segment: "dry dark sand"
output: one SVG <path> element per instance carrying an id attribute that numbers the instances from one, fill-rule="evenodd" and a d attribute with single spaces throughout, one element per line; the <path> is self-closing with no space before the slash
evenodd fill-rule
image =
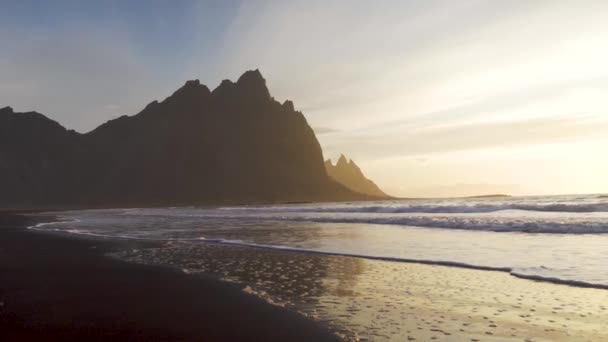
<path id="1" fill-rule="evenodd" d="M 231 341 L 333 341 L 337 338 L 323 327 L 293 312 L 266 303 L 261 299 L 246 294 L 237 286 L 210 279 L 189 276 L 173 269 L 132 264 L 104 257 L 104 253 L 124 248 L 124 244 L 141 244 L 141 242 L 120 242 L 72 239 L 54 235 L 28 231 L 24 229 L 34 219 L 12 214 L 0 213 L 0 341 L 48 340 L 172 340 Z"/>

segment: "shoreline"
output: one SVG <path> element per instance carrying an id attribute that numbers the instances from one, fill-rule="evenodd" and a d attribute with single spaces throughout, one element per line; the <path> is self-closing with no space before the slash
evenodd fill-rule
<path id="1" fill-rule="evenodd" d="M 277 250 L 203 243 L 197 244 L 177 242 L 158 248 L 122 252 L 114 256 L 130 262 L 174 267 L 188 273 L 214 276 L 229 282 L 248 284 L 249 292 L 279 305 L 283 305 L 317 321 L 326 322 L 331 328 L 349 340 L 397 341 L 410 340 L 436 340 L 440 341 L 469 340 L 568 341 L 573 340 L 604 341 L 608 336 L 608 332 L 600 328 L 608 319 L 608 292 L 604 290 L 579 288 L 520 279 L 503 272 L 492 272 L 470 269 L 306 253 L 287 253 Z"/>
<path id="2" fill-rule="evenodd" d="M 21 228 L 19 242 L 28 237 L 63 255 L 68 265 L 43 259 L 43 265 L 53 265 L 50 282 L 64 282 L 59 291 L 47 291 L 40 281 L 27 281 L 24 286 L 40 286 L 34 298 L 20 292 L 22 303 L 6 299 L 10 284 L 0 278 L 0 300 L 8 304 L 2 308 L 21 307 L 21 320 L 0 320 L 0 337 L 19 339 L 51 336 L 55 339 L 76 339 L 202 340 L 358 340 L 461 340 L 513 339 L 568 341 L 574 336 L 592 341 L 608 339 L 608 333 L 597 327 L 608 319 L 608 308 L 600 303 L 608 301 L 608 291 L 597 289 L 588 289 L 520 279 L 506 273 L 437 265 L 376 260 L 337 255 L 327 255 L 212 243 L 182 244 L 176 240 L 168 249 L 165 242 L 156 240 L 116 239 L 32 231 Z M 123 291 L 124 300 L 100 298 L 72 284 L 83 281 L 69 272 L 73 263 L 88 267 L 86 276 L 108 282 L 103 276 L 121 269 L 110 281 L 119 283 L 118 295 Z M 72 319 L 84 316 L 88 323 L 79 322 L 74 333 L 71 321 L 57 323 L 55 307 Z M 0 227 L 0 256 L 18 243 L 6 245 L 6 230 Z M 180 289 L 171 292 L 177 299 L 166 300 L 167 289 L 153 280 L 163 280 Z M 162 306 L 171 317 L 168 322 L 155 310 L 136 308 L 142 306 Z M 231 329 L 252 319 L 247 334 L 236 335 Z M 210 298 L 216 311 L 192 309 L 193 302 L 208 306 Z M 15 265 L 0 258 L 0 271 Z M 26 310 L 33 301 L 39 316 L 33 316 Z M 95 283 L 94 289 L 105 290 L 109 287 Z M 99 268 L 89 269 L 100 264 L 105 266 L 100 275 Z M 69 297 L 65 306 L 60 296 Z M 130 303 L 125 316 L 124 302 Z M 287 325 L 289 331 L 276 332 Z M 74 299 L 73 289 L 81 290 Z M 199 317 L 208 325 L 200 326 Z M 139 288 L 132 281 L 139 278 Z M 183 309 L 188 322 L 183 322 Z M 0 309 L 0 318 L 8 317 L 3 313 Z M 18 261 L 20 254 L 11 255 Z M 39 251 L 35 244 L 30 250 Z M 138 289 L 144 290 L 145 300 Z M 11 272 L 0 272 L 0 276 Z"/>
<path id="3" fill-rule="evenodd" d="M 499 272 L 505 273 L 513 277 L 530 281 L 580 288 L 586 288 L 608 290 L 608 284 L 601 284 L 585 282 L 586 281 L 564 279 L 519 273 L 512 267 L 500 267 L 477 265 L 453 261 L 431 260 L 377 256 L 360 254 L 323 251 L 313 250 L 301 248 L 280 246 L 259 244 L 218 239 L 195 239 L 203 243 L 271 250 L 292 253 L 299 253 L 330 256 L 358 258 L 372 260 L 427 265 L 434 266 L 451 267 L 461 269 L 469 269 L 482 271 Z M 87 236 L 95 238 L 122 240 L 130 240 L 154 243 L 169 242 L 192 241 L 191 239 L 179 240 L 181 239 L 169 239 L 165 240 L 141 238 L 135 237 L 115 236 L 87 233 L 71 233 L 60 231 L 68 237 L 72 235 L 75 237 L 79 236 L 83 237 Z M 58 223 L 58 221 L 52 221 L 50 222 L 40 222 L 35 225 L 25 227 L 25 229 L 38 231 L 44 234 L 45 230 L 37 229 L 37 227 L 49 224 Z M 64 221 L 68 223 L 72 221 Z"/>
<path id="4" fill-rule="evenodd" d="M 190 276 L 172 268 L 134 264 L 105 257 L 106 253 L 130 247 L 149 246 L 151 242 L 76 239 L 24 229 L 39 222 L 35 218 L 22 216 L 25 212 L 0 213 L 0 338 L 8 340 L 39 339 L 44 340 L 128 340 L 166 340 L 311 341 L 337 341 L 338 337 L 321 325 L 294 312 L 266 303 L 261 299 L 243 292 L 241 288 L 212 278 Z"/>

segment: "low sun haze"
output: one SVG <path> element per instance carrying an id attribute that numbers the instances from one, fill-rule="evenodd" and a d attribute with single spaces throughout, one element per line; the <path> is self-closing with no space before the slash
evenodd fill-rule
<path id="1" fill-rule="evenodd" d="M 473 1 L 396 1 L 392 2 L 336 1 L 225 1 L 209 4 L 193 1 L 109 1 L 97 3 L 70 1 L 3 1 L 0 17 L 0 107 L 11 106 L 17 111 L 36 111 L 80 132 L 90 131 L 107 120 L 139 112 L 148 102 L 164 99 L 188 79 L 198 79 L 213 89 L 226 77 L 234 80 L 246 70 L 260 69 L 272 94 L 280 101 L 291 99 L 315 130 L 326 157 L 335 159 L 345 152 L 386 192 L 396 196 L 462 196 L 499 193 L 518 195 L 608 192 L 608 160 L 604 155 L 608 148 L 608 64 L 608 23 L 605 19 L 608 3 L 600 1 L 503 2 Z"/>

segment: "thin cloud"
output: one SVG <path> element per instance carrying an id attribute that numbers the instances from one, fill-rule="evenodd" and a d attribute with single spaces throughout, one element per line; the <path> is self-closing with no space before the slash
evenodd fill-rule
<path id="1" fill-rule="evenodd" d="M 335 133 L 341 131 L 336 129 L 328 127 L 313 127 L 313 131 L 318 135 L 323 134 Z"/>
<path id="2" fill-rule="evenodd" d="M 546 117 L 524 120 L 475 123 L 471 124 L 441 125 L 412 130 L 405 132 L 399 129 L 392 130 L 388 129 L 364 134 L 345 133 L 334 137 L 332 141 L 326 141 L 330 151 L 337 150 L 343 150 L 346 145 L 361 157 L 370 160 L 395 157 L 410 156 L 429 156 L 439 154 L 502 147 L 513 147 L 571 141 L 590 140 L 599 137 L 603 137 L 608 129 L 608 121 L 584 118 L 568 117 L 558 118 Z"/>

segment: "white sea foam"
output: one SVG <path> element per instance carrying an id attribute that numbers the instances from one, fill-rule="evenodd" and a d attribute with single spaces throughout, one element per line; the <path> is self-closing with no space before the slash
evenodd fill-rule
<path id="1" fill-rule="evenodd" d="M 604 288 L 608 287 L 608 266 L 605 262 L 605 252 L 608 242 L 608 213 L 602 211 L 588 212 L 589 207 L 602 208 L 597 195 L 529 198 L 406 201 L 389 201 L 382 206 L 380 202 L 314 204 L 227 208 L 145 208 L 79 211 L 56 213 L 63 221 L 35 225 L 32 229 L 61 232 L 96 237 L 178 242 L 182 245 L 205 243 L 270 249 L 285 252 L 312 253 L 401 262 L 408 262 L 508 272 L 517 277 L 574 285 Z M 423 208 L 458 208 L 458 212 L 450 213 L 414 212 Z M 521 206 L 532 206 L 539 208 L 580 208 L 572 211 L 545 211 L 522 210 Z M 484 208 L 499 207 L 504 210 L 481 212 L 462 212 L 464 207 Z M 398 212 L 404 208 L 411 212 Z"/>
<path id="2" fill-rule="evenodd" d="M 417 205 L 405 206 L 376 206 L 308 207 L 299 208 L 283 207 L 223 207 L 222 210 L 230 211 L 253 212 L 324 212 L 347 213 L 351 212 L 362 213 L 486 213 L 507 210 L 541 211 L 548 212 L 608 212 L 608 203 L 575 205 L 569 204 L 528 205 L 518 204 L 488 205 L 480 205 L 458 206 L 454 205 L 446 206 Z"/>
<path id="3" fill-rule="evenodd" d="M 44 231 L 50 231 L 65 232 L 66 230 L 65 229 L 55 228 L 51 228 L 49 227 L 54 227 L 59 225 L 72 224 L 76 224 L 80 222 L 81 222 L 81 220 L 76 218 L 73 218 L 69 219 L 65 218 L 59 220 L 47 222 L 41 222 L 31 226 L 26 227 L 26 229 Z"/>
<path id="4" fill-rule="evenodd" d="M 526 219 L 518 217 L 513 218 L 505 217 L 481 217 L 459 216 L 356 216 L 307 215 L 305 216 L 268 214 L 264 215 L 228 215 L 202 214 L 193 216 L 202 220 L 218 219 L 229 220 L 278 221 L 329 223 L 377 224 L 416 227 L 471 230 L 502 232 L 549 233 L 560 234 L 601 234 L 608 233 L 608 222 L 605 218 L 575 219 L 560 218 L 554 219 Z"/>
<path id="5" fill-rule="evenodd" d="M 584 287 L 590 287 L 602 289 L 608 289 L 608 283 L 594 282 L 565 278 L 561 278 L 551 273 L 553 270 L 543 267 L 520 268 L 503 266 L 492 266 L 445 260 L 436 260 L 396 257 L 368 254 L 336 252 L 287 246 L 255 243 L 239 240 L 217 239 L 211 239 L 203 237 L 189 238 L 149 238 L 134 236 L 130 236 L 122 234 L 118 235 L 94 233 L 77 229 L 67 229 L 62 232 L 73 234 L 107 238 L 130 239 L 154 241 L 181 242 L 199 242 L 233 246 L 267 249 L 277 251 L 303 253 L 360 258 L 375 260 L 412 263 L 463 268 L 491 271 L 506 272 L 517 277 L 532 280 L 549 282 L 573 286 Z M 51 223 L 43 225 L 47 227 Z M 53 229 L 55 232 L 60 230 Z"/>
<path id="6" fill-rule="evenodd" d="M 174 213 L 167 215 L 161 212 L 153 215 L 149 213 L 151 209 L 146 209 L 147 214 L 131 212 L 120 213 L 126 215 L 182 217 L 199 220 L 258 221 L 272 221 L 295 222 L 369 224 L 391 225 L 413 227 L 471 230 L 503 232 L 545 233 L 556 234 L 608 234 L 608 215 L 596 216 L 542 216 L 538 217 L 526 216 L 520 216 L 513 212 L 503 215 L 492 216 L 484 215 L 471 216 L 466 214 L 438 215 L 410 214 L 406 215 L 394 214 L 369 214 L 356 212 L 350 213 L 336 213 L 332 212 L 322 213 L 310 213 L 290 212 L 280 213 L 275 211 L 267 212 L 248 212 L 234 215 L 217 211 L 199 210 L 189 210 L 184 213 Z M 38 224 L 28 228 L 33 229 L 39 229 L 45 226 L 53 226 L 79 222 L 78 220 L 72 221 L 64 221 Z M 174 228 L 174 232 L 179 230 Z"/>
<path id="7" fill-rule="evenodd" d="M 412 263 L 441 266 L 463 268 L 489 271 L 506 272 L 518 278 L 540 281 L 572 286 L 604 289 L 608 289 L 608 284 L 590 282 L 581 280 L 565 279 L 550 275 L 551 270 L 545 267 L 522 269 L 507 267 L 498 267 L 469 264 L 460 262 L 436 260 L 412 259 L 407 258 L 387 257 L 359 254 L 328 252 L 308 249 L 280 246 L 256 244 L 239 241 L 222 240 L 213 242 L 222 244 L 242 246 L 292 252 L 306 253 L 361 258 L 375 260 L 398 262 Z M 544 272 L 540 273 L 535 273 L 541 268 Z"/>
<path id="8" fill-rule="evenodd" d="M 565 279 L 550 275 L 538 274 L 534 273 L 534 271 L 526 270 L 513 269 L 508 272 L 512 275 L 519 278 L 537 281 L 548 282 L 565 285 L 580 287 L 594 288 L 603 289 L 608 289 L 608 284 L 571 279 Z"/>
<path id="9" fill-rule="evenodd" d="M 608 196 L 598 195 L 600 196 L 580 197 L 570 196 L 561 198 L 543 197 L 528 197 L 476 199 L 453 199 L 393 201 L 316 205 L 253 206 L 229 207 L 220 208 L 220 210 L 242 212 L 272 212 L 321 213 L 489 213 L 508 210 L 535 211 L 540 212 L 556 212 L 579 213 L 608 212 Z"/>

